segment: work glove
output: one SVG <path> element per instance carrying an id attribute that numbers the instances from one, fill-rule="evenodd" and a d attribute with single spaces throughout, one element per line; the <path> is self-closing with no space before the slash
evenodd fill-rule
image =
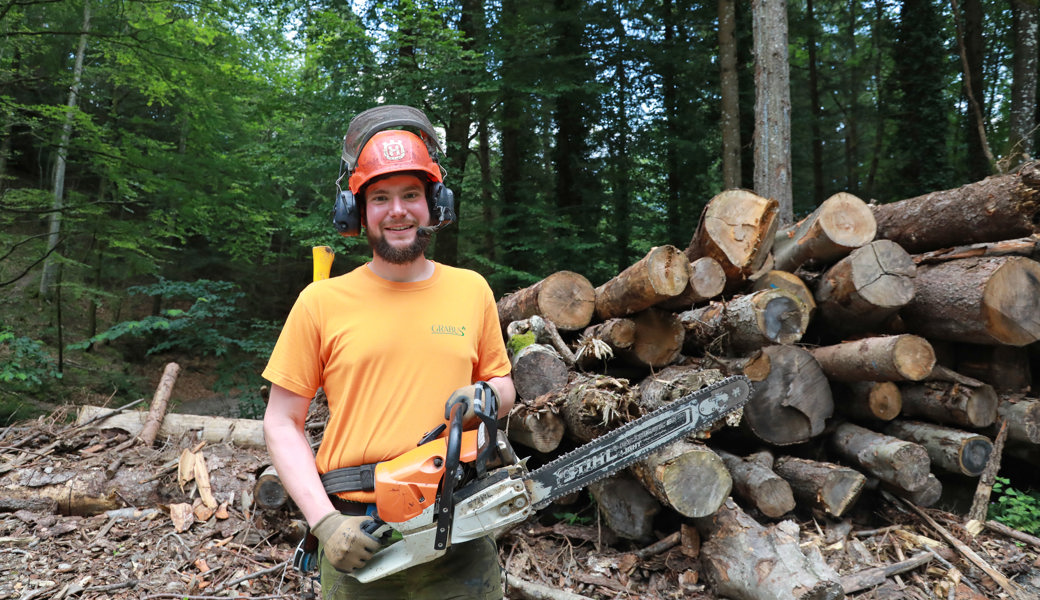
<path id="1" fill-rule="evenodd" d="M 323 543 L 323 552 L 333 566 L 338 570 L 349 573 L 364 565 L 380 547 L 380 541 L 362 529 L 365 524 L 374 520 L 370 517 L 345 515 L 333 510 L 320 519 L 312 529 L 312 533 Z"/>
<path id="2" fill-rule="evenodd" d="M 452 408 L 457 404 L 464 404 L 463 423 L 470 422 L 476 415 L 490 416 L 497 419 L 498 405 L 497 394 L 492 386 L 486 382 L 480 381 L 473 384 L 460 388 L 453 392 L 445 405 L 445 419 L 450 419 Z"/>

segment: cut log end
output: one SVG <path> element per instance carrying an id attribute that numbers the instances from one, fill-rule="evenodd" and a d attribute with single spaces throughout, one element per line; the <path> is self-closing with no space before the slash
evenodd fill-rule
<path id="1" fill-rule="evenodd" d="M 930 375 L 936 360 L 933 347 L 927 340 L 918 336 L 910 335 L 898 336 L 893 353 L 893 359 L 896 367 L 900 374 L 910 381 L 921 381 Z"/>
<path id="2" fill-rule="evenodd" d="M 990 335 L 998 342 L 1013 346 L 1024 346 L 1040 339 L 1040 304 L 1036 300 L 1040 295 L 1040 263 L 1026 258 L 1012 257 L 995 272 L 989 280 L 983 293 L 983 317 Z"/>

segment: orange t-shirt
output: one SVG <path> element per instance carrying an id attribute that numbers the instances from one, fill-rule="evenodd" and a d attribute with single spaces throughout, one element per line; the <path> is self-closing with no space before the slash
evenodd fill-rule
<path id="1" fill-rule="evenodd" d="M 423 435 L 445 421 L 444 404 L 454 390 L 478 381 L 509 374 L 510 368 L 492 290 L 478 273 L 435 263 L 434 275 L 421 282 L 393 282 L 378 277 L 365 265 L 341 276 L 312 283 L 301 292 L 286 321 L 262 377 L 297 394 L 310 398 L 323 387 L 329 403 L 330 417 L 315 461 L 319 472 L 387 460 L 414 448 Z M 342 495 L 364 503 L 374 501 L 373 493 L 357 492 Z"/>

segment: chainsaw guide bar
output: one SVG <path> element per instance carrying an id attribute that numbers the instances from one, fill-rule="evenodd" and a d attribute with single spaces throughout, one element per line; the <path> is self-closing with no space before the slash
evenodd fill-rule
<path id="1" fill-rule="evenodd" d="M 751 394 L 751 383 L 745 376 L 733 376 L 687 395 L 637 419 L 615 429 L 581 446 L 529 473 L 533 508 L 542 509 L 556 499 L 581 489 L 645 458 L 652 453 L 687 435 L 708 429 L 712 424 L 746 404 Z"/>

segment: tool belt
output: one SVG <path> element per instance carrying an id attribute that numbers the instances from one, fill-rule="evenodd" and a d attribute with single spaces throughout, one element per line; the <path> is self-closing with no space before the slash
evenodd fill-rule
<path id="1" fill-rule="evenodd" d="M 327 494 L 331 495 L 342 492 L 363 491 L 374 491 L 374 473 L 377 463 L 370 463 L 359 466 L 340 468 L 321 474 L 320 478 Z"/>

